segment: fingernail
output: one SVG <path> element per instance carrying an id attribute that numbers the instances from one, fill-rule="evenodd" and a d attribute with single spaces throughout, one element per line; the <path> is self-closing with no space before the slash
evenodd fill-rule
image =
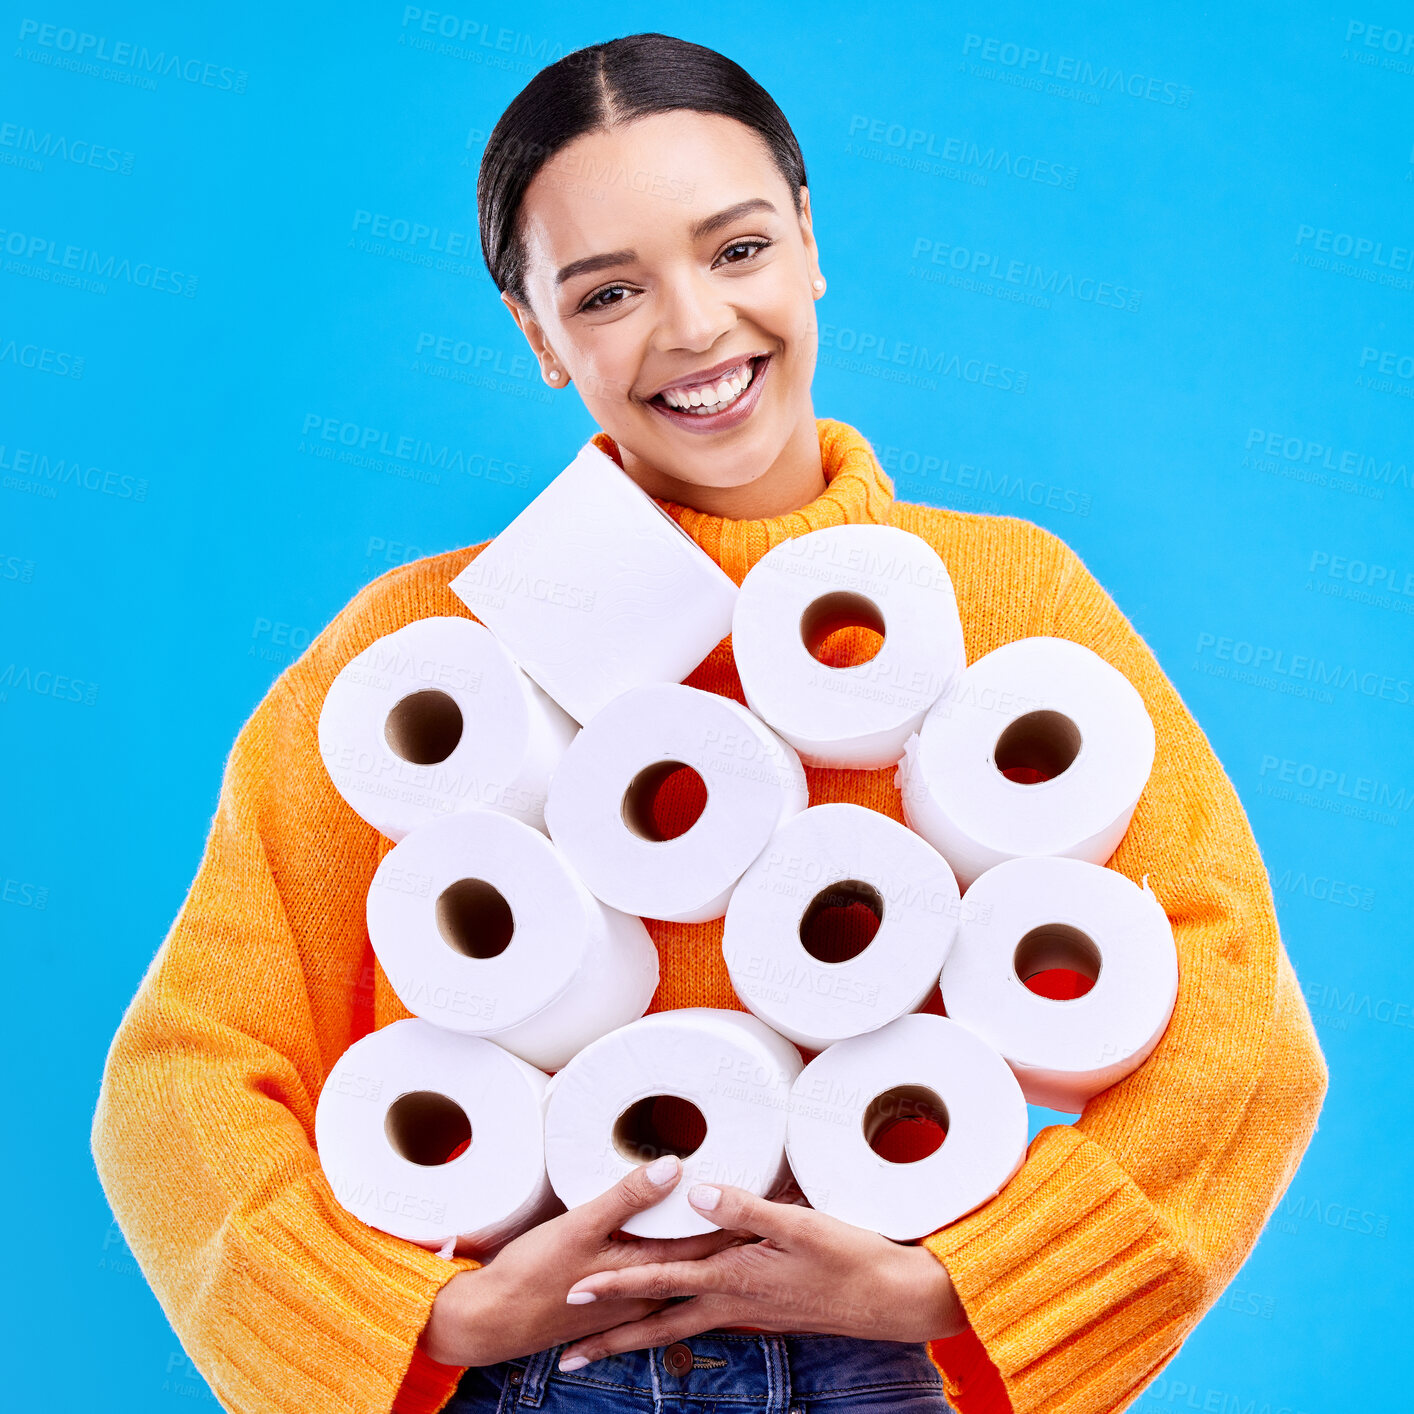
<path id="1" fill-rule="evenodd" d="M 577 1355 L 571 1357 L 567 1357 L 559 1361 L 558 1368 L 561 1372 L 570 1372 L 581 1368 L 590 1363 L 587 1357 Z"/>
<path id="2" fill-rule="evenodd" d="M 591 1291 L 572 1291 L 567 1294 L 566 1300 L 568 1304 L 585 1304 L 596 1300 L 596 1294 Z"/>
<path id="3" fill-rule="evenodd" d="M 716 1207 L 721 1195 L 721 1190 L 713 1186 L 701 1184 L 695 1184 L 690 1190 L 688 1195 L 689 1199 L 696 1207 L 709 1210 Z"/>
<path id="4" fill-rule="evenodd" d="M 678 1173 L 679 1161 L 676 1155 L 662 1155 L 647 1167 L 647 1175 L 650 1182 L 660 1186 L 671 1180 Z"/>

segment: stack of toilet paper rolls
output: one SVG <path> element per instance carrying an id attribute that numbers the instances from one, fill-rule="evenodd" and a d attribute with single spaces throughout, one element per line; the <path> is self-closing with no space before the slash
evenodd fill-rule
<path id="1" fill-rule="evenodd" d="M 1124 835 L 1154 762 L 1155 733 L 1138 691 L 1082 644 L 1049 637 L 1015 640 L 967 665 L 953 587 L 943 561 L 923 538 L 887 525 L 843 525 L 788 539 L 767 552 L 738 586 L 593 442 L 451 584 L 475 617 L 424 617 L 372 643 L 337 674 L 319 716 L 319 746 L 332 783 L 351 808 L 392 842 L 367 889 L 368 937 L 391 986 L 412 1017 L 365 1035 L 333 1066 L 316 1109 L 316 1148 L 336 1198 L 368 1225 L 443 1252 L 488 1256 L 527 1227 L 596 1195 L 663 1151 L 683 1155 L 683 1181 L 623 1228 L 640 1236 L 683 1236 L 715 1227 L 685 1201 L 693 1181 L 724 1182 L 770 1197 L 794 1182 L 809 1205 L 902 1242 L 934 1232 L 996 1195 L 1023 1162 L 1030 1103 L 1072 1113 L 1141 1064 L 1161 1039 L 1177 995 L 1177 959 L 1169 921 L 1152 892 L 1104 866 Z M 643 920 L 721 920 L 723 959 L 742 1009 L 686 1008 L 647 1013 L 659 982 L 659 955 Z M 810 805 L 805 766 L 894 771 L 905 822 L 852 803 Z M 682 681 L 728 634 L 747 706 Z"/>

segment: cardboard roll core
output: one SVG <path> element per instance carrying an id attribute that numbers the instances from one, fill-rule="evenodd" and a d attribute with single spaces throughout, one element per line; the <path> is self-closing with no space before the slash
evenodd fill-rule
<path id="1" fill-rule="evenodd" d="M 464 724 L 461 709 L 453 698 L 440 690 L 427 689 L 413 692 L 396 703 L 387 716 L 384 727 L 385 740 L 392 751 L 403 760 L 416 765 L 437 764 L 449 758 L 461 740 Z"/>
<path id="2" fill-rule="evenodd" d="M 1102 964 L 1101 951 L 1088 935 L 1071 925 L 1055 923 L 1033 928 L 1019 940 L 1013 956 L 1013 966 L 1017 979 L 1033 993 L 1056 1000 L 1075 1000 L 1089 992 L 1098 979 Z"/>
<path id="3" fill-rule="evenodd" d="M 432 1091 L 417 1091 L 403 1094 L 389 1106 L 385 1118 L 385 1132 L 394 1150 L 410 1162 L 427 1167 L 441 1166 L 457 1157 L 469 1147 L 472 1135 L 470 1122 L 463 1108 L 448 1096 Z"/>
<path id="4" fill-rule="evenodd" d="M 673 1154 L 685 1158 L 699 1148 L 706 1137 L 707 1125 L 701 1110 L 690 1101 L 671 1093 L 642 1097 L 623 1111 L 614 1124 L 611 1140 L 619 1154 L 633 1162 L 646 1164 L 665 1154 Z"/>
<path id="5" fill-rule="evenodd" d="M 847 961 L 859 955 L 871 943 L 883 921 L 884 903 L 879 891 L 868 883 L 853 879 L 844 879 L 833 883 L 816 894 L 802 915 L 799 927 L 800 940 L 808 954 L 819 962 L 836 963 Z"/>
<path id="6" fill-rule="evenodd" d="M 654 842 L 666 842 L 684 834 L 696 824 L 706 807 L 707 789 L 702 776 L 692 767 L 681 761 L 667 760 L 652 764 L 636 774 L 624 794 L 621 811 L 624 823 L 640 838 Z"/>
<path id="7" fill-rule="evenodd" d="M 945 1141 L 950 1123 L 946 1105 L 938 1093 L 925 1085 L 905 1084 L 892 1087 L 876 1096 L 865 1109 L 862 1122 L 865 1137 L 871 1149 L 881 1157 L 896 1163 L 916 1162 L 935 1152 Z"/>
<path id="8" fill-rule="evenodd" d="M 1020 784 L 1039 784 L 1059 776 L 1073 764 L 1081 749 L 1081 736 L 1078 726 L 1064 714 L 1050 710 L 1037 710 L 1017 718 L 1006 727 L 998 739 L 993 754 L 997 769 L 1007 778 Z"/>
<path id="9" fill-rule="evenodd" d="M 862 595 L 847 591 L 835 591 L 822 596 L 807 606 L 801 617 L 801 638 L 808 652 L 825 666 L 840 668 L 856 666 L 874 659 L 884 646 L 886 628 L 882 612 L 874 602 Z"/>
<path id="10" fill-rule="evenodd" d="M 515 932 L 515 921 L 509 903 L 495 886 L 482 879 L 464 878 L 448 886 L 438 897 L 435 910 L 437 928 L 444 941 L 456 951 L 469 958 L 487 959 L 500 955 L 509 945 Z"/>

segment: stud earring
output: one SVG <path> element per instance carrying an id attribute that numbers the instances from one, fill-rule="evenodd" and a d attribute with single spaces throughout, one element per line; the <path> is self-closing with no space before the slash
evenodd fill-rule
<path id="1" fill-rule="evenodd" d="M 817 290 L 823 290 L 825 287 L 825 281 L 820 278 L 816 278 L 813 282 L 813 287 Z"/>
<path id="2" fill-rule="evenodd" d="M 559 370 L 551 369 L 548 374 L 548 376 L 552 381 L 556 381 L 560 378 Z"/>

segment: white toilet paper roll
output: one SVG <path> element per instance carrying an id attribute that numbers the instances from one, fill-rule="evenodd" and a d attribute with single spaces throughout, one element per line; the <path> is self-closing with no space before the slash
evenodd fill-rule
<path id="1" fill-rule="evenodd" d="M 648 1014 L 588 1045 L 551 1079 L 546 1098 L 545 1147 L 550 1180 L 562 1201 L 571 1209 L 607 1190 L 636 1167 L 668 1151 L 683 1154 L 681 1179 L 664 1199 L 626 1220 L 623 1231 L 642 1237 L 684 1236 L 716 1230 L 718 1226 L 693 1209 L 685 1196 L 694 1182 L 727 1183 L 768 1197 L 789 1180 L 784 1148 L 791 1083 L 801 1071 L 801 1057 L 792 1045 L 752 1015 L 730 1009 L 682 1008 Z"/>
<path id="2" fill-rule="evenodd" d="M 776 545 L 747 573 L 732 618 L 732 647 L 747 704 L 793 746 L 807 764 L 867 769 L 893 765 L 933 702 L 951 685 L 965 666 L 962 630 L 950 577 L 941 558 L 925 539 L 897 527 L 850 523 L 814 531 Z M 829 666 L 814 654 L 833 632 L 848 627 L 864 627 L 883 637 L 882 645 L 871 659 L 846 666 Z"/>
<path id="3" fill-rule="evenodd" d="M 620 692 L 648 682 L 681 682 L 729 632 L 737 585 L 616 463 L 591 442 L 454 580 L 450 587 L 507 646 L 528 673 L 572 716 L 583 724 Z"/>
<path id="4" fill-rule="evenodd" d="M 1103 865 L 1112 855 L 1124 835 L 1151 770 L 1155 751 L 1155 731 L 1141 695 L 1122 673 L 1082 644 L 1054 637 L 1032 637 L 1007 643 L 974 662 L 929 712 L 919 732 L 909 740 L 896 776 L 907 822 L 944 854 L 964 890 L 984 871 L 1009 858 L 1030 855 L 1068 856 Z"/>
<path id="5" fill-rule="evenodd" d="M 754 1014 L 797 1044 L 818 1051 L 844 1038 L 871 1031 L 922 1005 L 932 995 L 958 925 L 959 891 L 947 862 L 920 836 L 881 813 L 849 802 L 812 806 L 780 827 L 733 891 L 726 914 L 722 951 L 736 994 Z"/>
<path id="6" fill-rule="evenodd" d="M 790 1168 L 812 1207 L 900 1242 L 923 1237 L 956 1220 L 997 1194 L 1021 1165 L 1027 1148 L 1027 1107 L 1014 1075 L 991 1047 L 956 1022 L 928 1013 L 904 1015 L 877 1030 L 833 1044 L 806 1065 L 793 1086 L 787 1145 Z M 946 1131 L 940 1146 L 920 1159 L 902 1163 L 881 1155 L 874 1147 L 894 1124 L 925 1122 Z"/>
<path id="7" fill-rule="evenodd" d="M 418 827 L 383 857 L 367 895 L 367 919 L 371 943 L 400 1000 L 414 1015 L 451 1030 L 488 1037 L 540 1069 L 557 1070 L 588 1042 L 644 1014 L 660 978 L 658 952 L 641 919 L 606 907 L 587 890 L 557 847 L 542 833 L 510 817 L 474 809 Z"/>
<path id="8" fill-rule="evenodd" d="M 1028 858 L 1005 862 L 984 873 L 967 893 L 968 911 L 941 977 L 941 995 L 949 1016 L 988 1042 L 1009 1062 L 1029 1103 L 1078 1114 L 1087 1100 L 1131 1073 L 1152 1053 L 1167 1025 L 1177 996 L 1177 957 L 1170 922 L 1155 895 L 1112 869 L 1066 858 Z M 1093 983 L 1083 995 L 1063 1000 L 1029 991 L 1025 979 L 1053 970 L 1079 974 Z"/>
<path id="9" fill-rule="evenodd" d="M 698 922 L 723 916 L 733 887 L 779 825 L 805 808 L 809 797 L 804 771 L 795 752 L 747 710 L 727 697 L 681 685 L 654 685 L 631 689 L 613 700 L 584 727 L 565 754 L 552 781 L 544 815 L 550 833 L 589 888 L 600 900 L 623 912 L 667 921 Z M 667 839 L 659 805 L 666 786 L 686 767 L 705 788 L 705 804 L 690 828 Z"/>
<path id="10" fill-rule="evenodd" d="M 578 726 L 526 676 L 485 625 L 457 616 L 421 618 L 375 641 L 341 668 L 326 696 L 317 725 L 321 755 L 333 783 L 348 804 L 370 825 L 395 841 L 427 820 L 476 807 L 496 809 L 543 829 L 543 805 L 551 773 Z"/>
<path id="11" fill-rule="evenodd" d="M 560 1210 L 544 1170 L 543 1103 L 548 1076 L 488 1040 L 454 1034 L 413 1018 L 392 1023 L 355 1042 L 338 1060 L 324 1083 L 316 1109 L 315 1134 L 319 1161 L 341 1206 L 371 1227 L 436 1250 L 455 1236 L 459 1255 L 483 1255 Z"/>

